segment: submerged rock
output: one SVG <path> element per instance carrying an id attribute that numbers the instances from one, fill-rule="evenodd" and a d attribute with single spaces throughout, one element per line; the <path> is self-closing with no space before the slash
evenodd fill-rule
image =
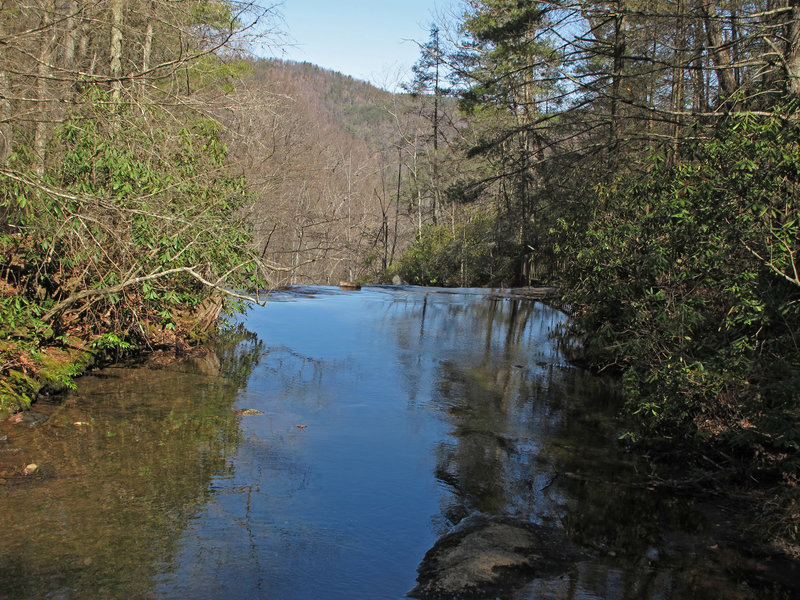
<path id="1" fill-rule="evenodd" d="M 469 517 L 460 523 L 454 531 L 440 538 L 426 554 L 418 569 L 418 585 L 407 595 L 422 600 L 462 600 L 504 597 L 535 578 L 556 576 L 567 571 L 578 561 L 587 557 L 568 541 L 561 530 L 503 516 L 495 517 L 480 514 Z"/>
<path id="2" fill-rule="evenodd" d="M 50 418 L 46 415 L 31 411 L 22 411 L 12 416 L 12 419 L 8 419 L 11 423 L 25 425 L 29 427 L 37 427 L 46 422 Z"/>
<path id="3" fill-rule="evenodd" d="M 236 411 L 235 414 L 238 415 L 245 415 L 243 416 L 252 415 L 260 415 L 264 414 L 263 411 L 256 409 L 249 408 L 245 409 L 241 409 Z"/>

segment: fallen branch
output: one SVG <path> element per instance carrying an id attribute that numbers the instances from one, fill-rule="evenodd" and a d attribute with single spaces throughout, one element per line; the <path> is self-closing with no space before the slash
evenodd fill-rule
<path id="1" fill-rule="evenodd" d="M 71 295 L 57 304 L 40 318 L 44 322 L 48 322 L 57 314 L 68 308 L 78 301 L 88 298 L 106 296 L 120 292 L 133 285 L 177 274 L 188 274 L 207 287 L 217 290 L 227 296 L 257 304 L 263 306 L 266 301 L 255 297 L 235 292 L 207 280 L 196 271 L 197 267 L 179 267 L 128 279 L 118 284 L 106 288 L 83 290 Z"/>

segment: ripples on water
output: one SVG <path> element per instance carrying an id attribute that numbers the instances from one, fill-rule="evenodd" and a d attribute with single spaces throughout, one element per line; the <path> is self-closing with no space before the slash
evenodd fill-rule
<path id="1" fill-rule="evenodd" d="M 538 522 L 565 526 L 572 539 L 596 550 L 599 558 L 582 564 L 564 578 L 533 582 L 518 598 L 679 598 L 678 591 L 690 583 L 693 540 L 672 545 L 687 554 L 678 578 L 674 568 L 657 569 L 643 558 L 650 547 L 659 544 L 665 523 L 688 537 L 698 528 L 681 504 L 644 495 L 629 483 L 632 467 L 613 447 L 614 386 L 568 366 L 551 335 L 565 322 L 562 314 L 538 302 L 495 297 L 485 290 L 436 290 L 374 287 L 346 293 L 327 287 L 276 292 L 267 307 L 255 309 L 243 320 L 247 330 L 203 359 L 162 369 L 112 368 L 80 380 L 77 391 L 63 401 L 38 404 L 51 419 L 39 429 L 13 429 L 0 445 L 0 465 L 39 463 L 37 476 L 9 479 L 0 489 L 1 598 L 314 599 L 399 599 L 414 586 L 417 565 L 438 537 L 469 513 L 508 514 Z M 703 574 L 716 591 L 736 587 L 716 572 Z M 262 415 L 235 416 L 243 408 L 258 409 Z"/>

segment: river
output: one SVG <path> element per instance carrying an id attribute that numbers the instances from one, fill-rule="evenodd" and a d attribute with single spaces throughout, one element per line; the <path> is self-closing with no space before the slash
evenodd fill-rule
<path id="1" fill-rule="evenodd" d="M 690 501 L 649 491 L 635 471 L 640 466 L 614 442 L 622 431 L 614 417 L 619 403 L 614 382 L 594 377 L 566 363 L 553 336 L 566 317 L 542 303 L 499 296 L 490 291 L 371 287 L 351 293 L 320 286 L 275 292 L 266 306 L 251 310 L 211 354 L 184 362 L 133 368 L 115 366 L 78 379 L 77 389 L 64 397 L 41 400 L 33 409 L 49 418 L 39 427 L 3 426 L 0 437 L 0 598 L 252 599 L 399 599 L 415 586 L 416 568 L 436 540 L 469 514 L 502 515 L 560 528 L 592 556 L 557 577 L 535 581 L 515 591 L 512 598 L 627 599 L 757 597 L 714 553 L 713 525 Z M 21 477 L 19 470 L 28 463 L 37 463 L 37 472 Z"/>

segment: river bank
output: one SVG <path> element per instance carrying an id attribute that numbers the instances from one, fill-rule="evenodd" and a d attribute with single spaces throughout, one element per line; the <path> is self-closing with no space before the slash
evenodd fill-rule
<path id="1" fill-rule="evenodd" d="M 152 312 L 131 302 L 127 309 L 139 316 L 126 331 L 115 329 L 113 322 L 94 323 L 96 316 L 88 315 L 58 323 L 59 330 L 39 319 L 40 306 L 28 305 L 25 319 L 13 318 L 7 312 L 1 312 L 0 331 L 8 337 L 0 342 L 0 420 L 7 418 L 15 412 L 29 409 L 40 394 L 58 394 L 75 388 L 74 380 L 91 369 L 125 360 L 143 360 L 150 356 L 184 356 L 211 339 L 215 332 L 224 304 L 220 296 L 212 294 L 194 307 L 174 308 L 168 323 Z M 17 299 L 20 307 L 26 306 Z"/>

